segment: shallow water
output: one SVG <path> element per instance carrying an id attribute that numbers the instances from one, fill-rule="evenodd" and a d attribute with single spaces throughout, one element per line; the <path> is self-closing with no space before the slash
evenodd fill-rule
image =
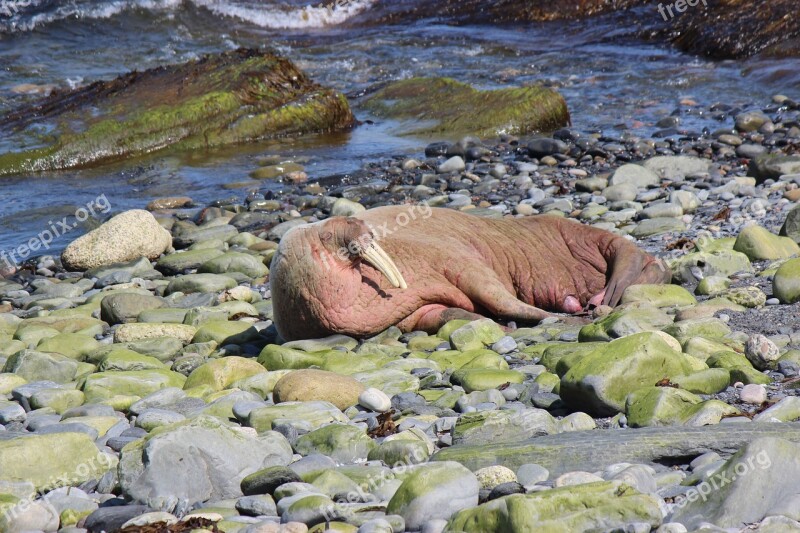
<path id="1" fill-rule="evenodd" d="M 272 47 L 293 60 L 319 82 L 353 95 L 379 82 L 419 75 L 450 76 L 486 89 L 541 82 L 557 88 L 567 99 L 575 128 L 618 135 L 626 131 L 640 136 L 653 133 L 655 121 L 676 111 L 680 99 L 691 98 L 703 108 L 720 101 L 744 108 L 763 105 L 776 93 L 794 94 L 800 84 L 800 62 L 794 59 L 714 62 L 678 53 L 667 46 L 633 40 L 623 14 L 613 14 L 589 21 L 542 23 L 508 26 L 451 26 L 434 19 L 408 21 L 399 25 L 350 28 L 341 25 L 355 14 L 367 15 L 376 3 L 370 0 L 339 1 L 337 9 L 308 8 L 304 2 L 133 0 L 96 1 L 0 0 L 0 113 L 32 99 L 32 95 L 16 93 L 22 85 L 69 87 L 132 70 L 185 61 L 206 53 L 240 47 Z M 268 154 L 307 157 L 306 169 L 311 178 L 353 171 L 365 163 L 398 154 L 419 154 L 430 139 L 401 138 L 392 134 L 392 124 L 378 121 L 344 133 L 309 138 L 295 143 L 268 143 L 208 153 L 177 154 L 169 153 L 93 169 L 0 179 L 0 250 L 14 248 L 48 227 L 48 220 L 62 217 L 104 193 L 114 211 L 142 207 L 155 196 L 190 195 L 198 204 L 277 186 L 250 180 L 246 174 L 256 166 L 255 158 Z M 682 128 L 693 131 L 733 124 L 731 120 L 710 124 L 708 115 L 699 112 L 682 115 Z M 83 230 L 81 226 L 52 244 L 54 251 L 62 248 Z M 0 150 L 17 149 L 0 131 Z M 370 118 L 355 101 L 354 109 L 359 119 Z"/>

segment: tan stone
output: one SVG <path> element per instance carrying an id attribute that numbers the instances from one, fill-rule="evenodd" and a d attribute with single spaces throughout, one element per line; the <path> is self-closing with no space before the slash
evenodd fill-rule
<path id="1" fill-rule="evenodd" d="M 359 395 L 365 390 L 365 386 L 353 378 L 326 371 L 313 369 L 304 369 L 291 372 L 278 381 L 273 390 L 273 396 L 275 403 L 294 401 L 313 401 L 318 400 L 330 402 L 338 408 L 343 410 L 358 403 Z"/>
<path id="2" fill-rule="evenodd" d="M 160 225 L 152 214 L 144 210 L 130 210 L 119 214 L 97 228 L 71 242 L 62 253 L 62 261 L 66 269 L 80 271 L 111 264 L 125 262 L 144 257 L 154 260 L 171 247 L 172 243 L 171 234 Z"/>

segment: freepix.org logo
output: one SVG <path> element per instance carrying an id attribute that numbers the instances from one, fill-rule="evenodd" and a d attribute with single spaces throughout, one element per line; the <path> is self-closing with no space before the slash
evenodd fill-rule
<path id="1" fill-rule="evenodd" d="M 24 262 L 32 253 L 42 249 L 49 250 L 50 246 L 55 239 L 59 238 L 78 227 L 80 223 L 85 222 L 91 216 L 95 216 L 99 213 L 105 214 L 110 211 L 111 205 L 104 193 L 76 210 L 72 216 L 66 216 L 56 221 L 48 221 L 49 228 L 42 231 L 24 243 L 10 250 L 0 250 L 0 268 L 16 268 L 20 262 Z"/>

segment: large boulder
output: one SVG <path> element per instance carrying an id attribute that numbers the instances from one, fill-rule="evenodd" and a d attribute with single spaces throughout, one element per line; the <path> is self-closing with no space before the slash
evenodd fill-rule
<path id="1" fill-rule="evenodd" d="M 240 485 L 245 476 L 270 466 L 288 465 L 292 457 L 292 449 L 285 437 L 275 432 L 266 432 L 258 436 L 247 430 L 227 424 L 215 417 L 200 416 L 191 420 L 156 429 L 150 435 L 123 448 L 120 458 L 119 476 L 123 493 L 136 502 L 145 503 L 155 509 L 179 513 L 186 512 L 198 503 L 242 496 Z"/>
<path id="2" fill-rule="evenodd" d="M 503 133 L 520 135 L 540 131 L 549 131 L 568 125 L 570 121 L 568 109 L 564 98 L 554 90 L 542 87 L 525 87 L 483 91 L 449 78 L 411 78 L 390 83 L 364 101 L 366 108 L 379 117 L 405 120 L 398 133 L 403 134 L 429 134 L 433 133 L 470 134 L 488 137 Z"/>
<path id="3" fill-rule="evenodd" d="M 800 246 L 790 238 L 778 236 L 764 228 L 756 225 L 751 225 L 743 229 L 739 234 L 734 244 L 734 250 L 746 254 L 750 260 L 772 260 L 785 259 L 800 254 Z"/>
<path id="4" fill-rule="evenodd" d="M 560 393 L 563 400 L 574 409 L 595 413 L 601 416 L 608 416 L 624 411 L 626 398 L 632 392 L 643 387 L 653 386 L 662 379 L 692 373 L 694 366 L 687 356 L 677 351 L 657 332 L 643 332 L 612 341 L 574 364 L 562 378 L 560 388 Z"/>
<path id="5" fill-rule="evenodd" d="M 239 49 L 205 57 L 182 64 L 129 73 L 110 81 L 96 82 L 72 91 L 60 92 L 32 106 L 19 109 L 5 116 L 0 122 L 0 128 L 21 130 L 24 136 L 30 126 L 53 125 L 56 141 L 49 146 L 21 152 L 0 154 L 0 175 L 72 168 L 121 159 L 152 152 L 169 146 L 186 150 L 205 150 L 213 147 L 250 142 L 267 138 L 335 130 L 353 126 L 354 119 L 344 95 L 314 83 L 290 61 L 270 53 L 256 50 Z"/>
<path id="6" fill-rule="evenodd" d="M 72 270 L 83 271 L 102 266 L 130 261 L 142 257 L 154 260 L 171 247 L 172 241 L 171 234 L 161 226 L 150 212 L 143 210 L 130 210 L 119 214 L 100 226 L 70 243 L 63 252 L 61 258 L 65 268 Z"/>

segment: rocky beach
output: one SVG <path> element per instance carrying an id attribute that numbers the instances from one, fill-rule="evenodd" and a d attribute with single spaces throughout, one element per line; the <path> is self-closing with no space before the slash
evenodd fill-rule
<path id="1" fill-rule="evenodd" d="M 780 65 L 799 66 L 790 46 L 754 36 L 733 47 L 726 33 L 742 21 L 739 2 L 711 2 L 701 13 L 726 8 L 723 29 L 684 18 L 673 27 L 684 35 L 662 44 L 713 56 L 762 58 L 749 66 L 780 83 L 729 78 L 731 95 L 715 92 L 732 62 L 698 64 L 688 55 L 677 85 L 654 88 L 655 94 L 615 99 L 602 93 L 621 79 L 567 82 L 555 69 L 534 84 L 523 67 L 491 85 L 451 70 L 412 71 L 343 82 L 325 68 L 324 37 L 294 36 L 293 53 L 255 49 L 241 27 L 228 51 L 198 48 L 197 58 L 116 70 L 101 81 L 3 100 L 0 143 L 0 194 L 8 198 L 0 266 L 0 531 L 60 533 L 475 532 L 580 531 L 679 532 L 800 531 L 800 101 L 796 79 L 779 77 Z M 672 271 L 672 284 L 630 286 L 617 307 L 598 306 L 574 321 L 555 316 L 537 324 L 452 320 L 436 332 L 386 330 L 366 339 L 340 335 L 287 342 L 277 334 L 270 284 L 270 264 L 284 235 L 298 226 L 387 205 L 406 206 L 411 217 L 437 206 L 488 218 L 556 216 L 623 235 Z M 569 24 L 545 8 L 503 12 L 469 1 L 458 11 L 444 1 L 438 15 L 463 26 L 480 16 L 504 23 Z M 577 2 L 587 15 L 648 20 L 652 31 L 627 29 L 623 39 L 666 36 L 653 4 L 621 3 L 615 12 L 600 3 Z M 356 32 L 407 20 L 403 9 L 380 6 L 347 15 Z M 191 28 L 199 14 L 181 8 L 172 15 Z M 6 30 L 5 39 L 37 38 L 42 31 Z M 795 38 L 795 22 L 784 18 L 775 31 Z M 709 49 L 686 44 L 692 31 L 702 32 Z M 23 194 L 28 182 L 33 190 L 52 188 L 50 198 Z M 497 63 L 488 75 L 496 81 L 506 66 Z M 384 231 L 403 232 L 400 217 Z M 762 59 L 779 46 L 782 59 Z M 35 13 L 14 23 L 38 23 Z"/>

